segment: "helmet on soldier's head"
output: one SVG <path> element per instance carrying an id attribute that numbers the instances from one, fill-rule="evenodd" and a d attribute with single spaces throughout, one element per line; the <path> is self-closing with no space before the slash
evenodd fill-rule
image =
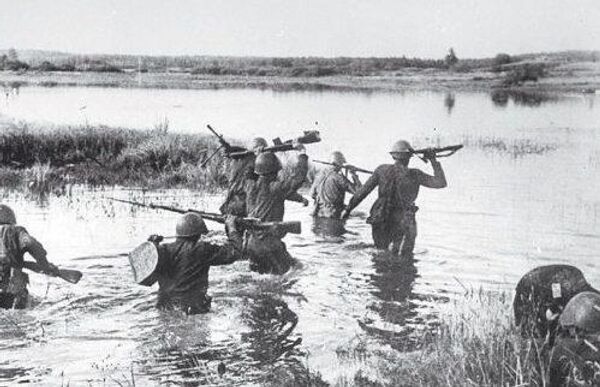
<path id="1" fill-rule="evenodd" d="M 600 332 L 600 295 L 594 292 L 587 291 L 578 294 L 569 301 L 565 307 L 559 319 L 560 325 L 564 328 L 568 328 L 573 327 L 588 333 L 596 333 Z"/>
<path id="2" fill-rule="evenodd" d="M 261 137 L 257 137 L 252 140 L 250 147 L 253 150 L 255 150 L 261 147 L 266 147 L 268 146 L 267 141 L 263 138 Z"/>
<path id="3" fill-rule="evenodd" d="M 393 154 L 396 153 L 412 153 L 414 149 L 412 147 L 408 141 L 402 140 L 398 140 L 400 141 L 395 142 L 392 147 L 389 153 Z"/>
<path id="4" fill-rule="evenodd" d="M 342 152 L 338 151 L 334 151 L 331 155 L 331 163 L 337 166 L 343 166 L 346 162 L 346 160 Z"/>
<path id="5" fill-rule="evenodd" d="M 12 224 L 12 225 L 16 224 L 16 217 L 14 212 L 9 206 L 2 204 L 0 204 L 0 224 Z"/>
<path id="6" fill-rule="evenodd" d="M 263 175 L 276 174 L 282 167 L 281 162 L 274 153 L 270 152 L 265 152 L 258 155 L 255 162 L 255 168 L 254 170 L 257 175 Z"/>
<path id="7" fill-rule="evenodd" d="M 188 212 L 179 218 L 176 227 L 176 237 L 190 237 L 199 236 L 208 233 L 208 230 L 202 218 L 198 213 Z"/>

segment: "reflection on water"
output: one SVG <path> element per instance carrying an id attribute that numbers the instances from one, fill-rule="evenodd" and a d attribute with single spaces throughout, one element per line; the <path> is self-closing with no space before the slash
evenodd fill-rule
<path id="1" fill-rule="evenodd" d="M 447 92 L 445 97 L 444 100 L 444 106 L 446 107 L 448 115 L 451 115 L 452 111 L 454 107 L 456 98 L 454 93 L 450 92 Z"/>
<path id="2" fill-rule="evenodd" d="M 491 98 L 495 105 L 501 107 L 506 107 L 509 101 L 512 100 L 514 104 L 531 107 L 537 107 L 547 102 L 554 102 L 560 99 L 558 95 L 543 92 L 514 90 L 498 89 L 491 92 Z"/>

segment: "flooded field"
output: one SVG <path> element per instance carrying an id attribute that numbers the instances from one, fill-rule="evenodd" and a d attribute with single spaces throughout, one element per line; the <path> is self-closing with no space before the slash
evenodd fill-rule
<path id="1" fill-rule="evenodd" d="M 600 285 L 597 257 L 600 244 L 600 100 L 597 96 L 566 95 L 549 97 L 476 93 L 437 93 L 375 94 L 299 92 L 286 93 L 252 90 L 131 90 L 88 88 L 21 88 L 0 101 L 2 118 L 61 124 L 101 124 L 147 129 L 166 118 L 172 131 L 197 131 L 208 122 L 231 138 L 247 139 L 255 135 L 292 137 L 302 129 L 320 128 L 324 142 L 308 147 L 309 156 L 323 159 L 333 149 L 343 150 L 350 162 L 368 169 L 390 161 L 386 149 L 397 138 L 407 138 L 418 145 L 466 143 L 466 148 L 442 162 L 449 184 L 447 190 L 422 190 L 417 203 L 419 231 L 414 265 L 402 264 L 373 248 L 366 219 L 372 197 L 360 206 L 345 226 L 350 232 L 338 238 L 315 235 L 309 210 L 296 203 L 287 203 L 286 219 L 303 221 L 303 233 L 284 238 L 289 250 L 304 266 L 281 277 L 256 275 L 244 261 L 211 270 L 212 311 L 205 315 L 189 317 L 155 311 L 156 289 L 134 285 L 125 254 L 152 234 L 172 235 L 177 214 L 137 209 L 108 201 L 109 196 L 211 210 L 217 209 L 223 197 L 184 190 L 143 191 L 123 188 L 90 191 L 76 186 L 69 195 L 32 203 L 16 193 L 3 191 L 3 201 L 15 208 L 19 221 L 48 248 L 50 260 L 85 273 L 77 286 L 31 273 L 32 310 L 0 312 L 0 384 L 26 382 L 42 385 L 263 385 L 295 375 L 301 380 L 319 373 L 325 382 L 342 385 L 352 380 L 357 369 L 370 370 L 374 379 L 386 380 L 374 366 L 382 352 L 411 350 L 422 335 L 436 325 L 438 306 L 470 289 L 511 290 L 523 273 L 536 266 L 552 263 L 571 263 L 582 269 L 591 284 Z M 223 239 L 221 228 L 213 224 L 211 238 Z M 429 172 L 431 168 L 416 158 L 410 164 Z"/>

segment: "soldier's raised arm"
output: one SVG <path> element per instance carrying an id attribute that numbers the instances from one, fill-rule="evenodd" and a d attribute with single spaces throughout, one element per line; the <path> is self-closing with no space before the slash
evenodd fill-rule
<path id="1" fill-rule="evenodd" d="M 293 169 L 292 175 L 283 179 L 281 182 L 281 187 L 285 192 L 287 197 L 291 194 L 295 192 L 301 187 L 303 183 L 306 178 L 308 171 L 308 157 L 305 152 L 305 149 L 303 145 L 298 143 L 294 146 L 300 153 L 297 158 L 297 162 Z"/>
<path id="2" fill-rule="evenodd" d="M 421 171 L 420 172 L 418 180 L 420 185 L 430 188 L 440 189 L 446 187 L 447 183 L 443 169 L 439 161 L 435 158 L 435 153 L 431 152 L 432 153 L 427 153 L 423 156 L 429 160 L 432 166 L 434 174 L 433 176 L 427 174 Z"/>

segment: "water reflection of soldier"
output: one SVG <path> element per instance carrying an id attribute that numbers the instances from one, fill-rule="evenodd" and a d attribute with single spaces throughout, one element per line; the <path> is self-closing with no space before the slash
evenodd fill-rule
<path id="1" fill-rule="evenodd" d="M 314 205 L 313 216 L 339 219 L 344 207 L 344 200 L 346 191 L 353 194 L 362 186 L 360 181 L 355 171 L 350 168 L 348 168 L 354 182 L 350 182 L 341 172 L 342 167 L 347 162 L 344 156 L 341 152 L 337 151 L 332 153 L 330 162 L 334 165 L 319 173 L 316 178 L 311 188 L 310 195 L 314 201 Z"/>
<path id="2" fill-rule="evenodd" d="M 263 221 L 282 221 L 284 216 L 284 204 L 286 197 L 295 192 L 305 180 L 308 169 L 308 158 L 304 152 L 303 144 L 296 143 L 295 148 L 302 152 L 298 157 L 297 163 L 289 176 L 283 175 L 278 177 L 278 173 L 282 168 L 281 163 L 275 154 L 268 152 L 260 153 L 257 157 L 255 165 L 255 173 L 259 176 L 257 180 L 247 178 L 245 189 L 247 200 L 248 216 Z M 250 269 L 262 273 L 283 274 L 296 262 L 288 252 L 285 245 L 281 240 L 284 236 L 277 230 L 257 230 L 247 232 L 246 250 L 250 260 Z"/>
<path id="3" fill-rule="evenodd" d="M 54 265 L 48 262 L 46 257 L 47 253 L 41 244 L 27 232 L 25 228 L 16 225 L 16 218 L 14 213 L 11 208 L 5 205 L 0 205 L 0 308 L 8 309 L 12 308 L 19 309 L 25 308 L 27 304 L 28 294 L 27 285 L 29 281 L 27 274 L 23 273 L 24 258 L 23 257 L 26 252 L 30 254 L 37 262 L 41 266 L 43 271 L 52 274 L 58 274 L 58 268 Z"/>
<path id="4" fill-rule="evenodd" d="M 242 217 L 247 217 L 245 184 L 247 179 L 251 179 L 255 180 L 259 177 L 254 173 L 254 169 L 256 154 L 249 154 L 243 157 L 232 159 L 229 168 L 229 184 L 226 198 L 220 209 L 221 213 L 226 214 L 230 214 Z M 252 140 L 250 147 L 251 151 L 259 152 L 263 148 L 267 147 L 267 143 L 264 138 L 258 137 Z M 287 200 L 299 202 L 306 206 L 308 205 L 308 201 L 295 191 L 287 197 Z M 232 151 L 244 151 L 245 149 L 241 147 L 233 147 Z"/>
<path id="5" fill-rule="evenodd" d="M 397 254 L 402 244 L 401 253 L 404 257 L 412 255 L 417 234 L 415 215 L 418 208 L 414 203 L 418 195 L 420 186 L 431 188 L 444 188 L 447 184 L 441 164 L 437 161 L 433 152 L 425 153 L 424 157 L 430 161 L 434 172 L 433 176 L 427 174 L 418 169 L 408 168 L 413 149 L 408 142 L 400 140 L 394 144 L 390 153 L 395 161 L 395 164 L 385 164 L 378 167 L 367 181 L 355 194 L 342 214 L 342 218 L 347 218 L 352 210 L 361 203 L 374 188 L 379 186 L 379 195 L 372 208 L 367 223 L 372 224 L 372 235 L 376 247 L 382 249 L 388 249 L 391 243 L 393 252 Z"/>
<path id="6" fill-rule="evenodd" d="M 154 272 L 142 285 L 150 286 L 156 282 L 159 282 L 158 302 L 157 307 L 167 309 L 178 308 L 188 314 L 205 313 L 210 309 L 211 299 L 207 294 L 209 270 L 211 266 L 231 264 L 236 260 L 241 258 L 242 239 L 240 234 L 236 228 L 234 216 L 227 216 L 225 225 L 229 241 L 226 245 L 219 245 L 199 240 L 200 236 L 208 232 L 203 220 L 200 215 L 193 213 L 187 213 L 180 218 L 176 227 L 176 234 L 177 238 L 174 243 L 159 244 L 163 238 L 157 235 L 150 236 L 149 240 L 155 243 L 158 249 L 158 263 Z"/>
<path id="7" fill-rule="evenodd" d="M 289 355 L 292 350 L 302 342 L 301 338 L 293 339 L 290 338 L 298 322 L 298 316 L 288 306 L 286 302 L 268 295 L 263 295 L 256 299 L 249 299 L 247 307 L 242 314 L 243 319 L 250 329 L 248 333 L 242 333 L 242 340 L 249 343 L 249 355 L 253 360 L 257 361 L 261 364 L 270 364 L 274 362 L 283 355 Z"/>

